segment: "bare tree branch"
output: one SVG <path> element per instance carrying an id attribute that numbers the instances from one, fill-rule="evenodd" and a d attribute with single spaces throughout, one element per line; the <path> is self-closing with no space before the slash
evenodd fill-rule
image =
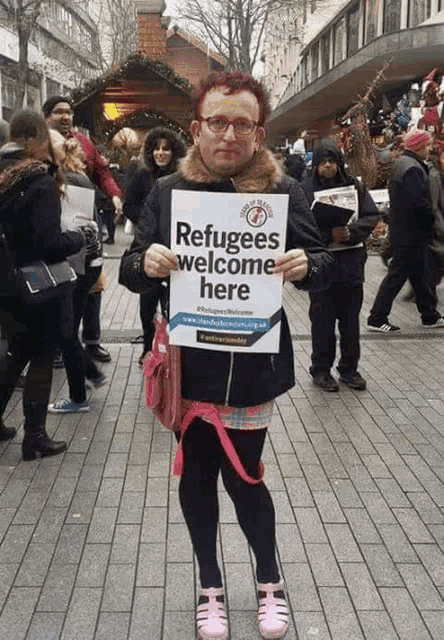
<path id="1" fill-rule="evenodd" d="M 287 7 L 292 11 L 296 12 L 300 11 L 307 0 L 183 0 L 177 8 L 179 19 L 185 23 L 191 24 L 192 28 L 199 37 L 208 42 L 213 49 L 227 59 L 227 68 L 237 68 L 251 73 L 261 57 L 269 15 L 276 9 Z M 325 3 L 329 0 L 319 0 Z"/>

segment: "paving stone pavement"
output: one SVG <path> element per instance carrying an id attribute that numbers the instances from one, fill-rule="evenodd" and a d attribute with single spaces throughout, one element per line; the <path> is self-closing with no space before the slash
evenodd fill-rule
<path id="1" fill-rule="evenodd" d="M 443 640 L 444 628 L 444 331 L 421 329 L 415 306 L 397 299 L 390 319 L 403 327 L 402 334 L 390 337 L 366 333 L 365 318 L 385 269 L 377 256 L 369 257 L 363 310 L 361 372 L 369 383 L 366 392 L 355 392 L 342 385 L 339 394 L 326 394 L 313 386 L 308 373 L 310 349 L 307 295 L 288 287 L 284 296 L 294 340 L 297 385 L 280 399 L 264 452 L 266 479 L 276 506 L 278 554 L 291 605 L 290 640 Z M 102 317 L 103 341 L 112 354 L 112 362 L 100 365 L 110 384 L 90 393 L 91 411 L 87 414 L 48 417 L 48 431 L 70 443 L 64 456 L 24 463 L 21 459 L 22 419 L 20 391 L 15 392 L 5 417 L 8 425 L 20 428 L 15 440 L 0 445 L 0 640 L 194 640 L 194 612 L 197 595 L 196 567 L 177 497 L 178 479 L 168 473 L 174 449 L 172 436 L 144 409 L 142 376 L 137 361 L 142 347 L 129 341 L 140 333 L 138 297 L 117 285 L 118 257 L 130 240 L 118 227 L 117 244 L 106 248 L 107 288 L 103 296 Z M 224 562 L 231 640 L 259 640 L 255 617 L 254 567 L 251 553 L 238 526 L 232 505 L 221 487 L 220 555 Z M 55 371 L 53 397 L 68 391 L 64 371 Z M 444 309 L 444 286 L 438 289 Z"/>

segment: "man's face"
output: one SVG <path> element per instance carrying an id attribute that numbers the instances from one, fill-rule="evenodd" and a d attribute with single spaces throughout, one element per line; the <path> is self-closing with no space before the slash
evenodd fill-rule
<path id="1" fill-rule="evenodd" d="M 69 102 L 60 102 L 56 104 L 46 120 L 48 128 L 56 130 L 63 135 L 67 135 L 71 128 L 73 123 L 73 112 Z"/>
<path id="2" fill-rule="evenodd" d="M 326 179 L 331 179 L 335 177 L 338 171 L 338 166 L 336 162 L 331 158 L 326 158 L 322 159 L 318 165 L 317 170 L 319 177 Z"/>
<path id="3" fill-rule="evenodd" d="M 200 115 L 202 119 L 193 121 L 190 128 L 195 143 L 199 148 L 203 160 L 208 169 L 222 177 L 229 177 L 238 174 L 251 159 L 265 137 L 264 128 L 253 126 L 251 133 L 244 134 L 236 133 L 234 124 L 249 122 L 257 124 L 260 114 L 260 108 L 257 98 L 249 91 L 243 91 L 229 95 L 226 88 L 220 87 L 209 91 L 202 102 Z M 203 119 L 217 117 L 227 119 L 230 123 L 226 131 L 217 133 L 211 130 L 208 122 Z"/>

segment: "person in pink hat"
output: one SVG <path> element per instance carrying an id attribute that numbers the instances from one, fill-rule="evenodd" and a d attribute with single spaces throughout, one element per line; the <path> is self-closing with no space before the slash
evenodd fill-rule
<path id="1" fill-rule="evenodd" d="M 394 253 L 386 276 L 381 283 L 368 319 L 368 330 L 386 333 L 399 331 L 400 327 L 391 324 L 388 318 L 394 300 L 407 280 L 411 282 L 416 298 L 416 305 L 421 316 L 423 328 L 444 328 L 444 319 L 437 309 L 431 281 L 428 246 L 433 234 L 434 215 L 430 193 L 429 170 L 426 163 L 432 144 L 432 136 L 425 130 L 413 129 L 407 133 L 404 142 L 404 150 L 397 160 L 389 184 L 390 205 L 391 210 L 390 232 L 394 248 Z"/>

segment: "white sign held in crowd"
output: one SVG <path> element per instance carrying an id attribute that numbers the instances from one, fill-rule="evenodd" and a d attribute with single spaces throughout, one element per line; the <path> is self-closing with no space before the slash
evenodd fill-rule
<path id="1" fill-rule="evenodd" d="M 83 187 L 72 185 L 65 185 L 65 192 L 64 196 L 61 200 L 62 209 L 61 222 L 65 229 L 72 230 L 77 229 L 81 223 L 83 219 L 93 220 L 94 216 L 94 208 L 95 190 Z"/>
<path id="2" fill-rule="evenodd" d="M 350 224 L 356 221 L 358 217 L 358 193 L 356 187 L 353 185 L 346 186 L 318 191 L 314 193 L 314 203 L 319 202 L 352 210 L 353 212 L 348 222 Z"/>
<path id="3" fill-rule="evenodd" d="M 288 195 L 274 194 L 216 193 L 172 190 L 171 250 L 178 256 L 179 270 L 171 273 L 170 304 L 170 339 L 172 344 L 225 351 L 278 353 L 279 347 L 282 300 L 282 274 L 272 274 L 275 257 L 285 252 Z"/>
<path id="4" fill-rule="evenodd" d="M 369 190 L 369 193 L 376 205 L 378 209 L 381 213 L 385 213 L 389 209 L 390 205 L 390 198 L 388 189 L 379 189 L 377 190 Z"/>

